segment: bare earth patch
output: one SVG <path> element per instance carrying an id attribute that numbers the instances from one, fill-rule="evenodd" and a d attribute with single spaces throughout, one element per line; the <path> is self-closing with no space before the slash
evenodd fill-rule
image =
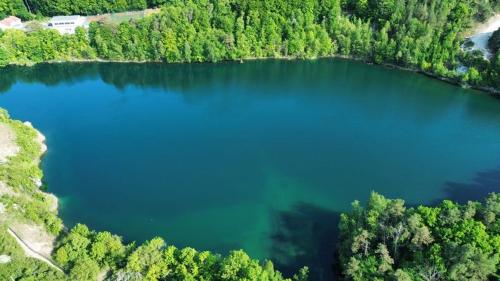
<path id="1" fill-rule="evenodd" d="M 44 254 L 41 253 L 37 251 L 38 250 L 31 247 L 34 245 L 30 245 L 23 239 L 26 237 L 23 237 L 19 234 L 11 227 L 7 229 L 7 231 L 17 242 L 24 252 L 27 257 L 29 257 L 37 259 L 44 262 L 50 266 L 61 272 L 63 272 L 63 270 L 58 266 L 48 257 Z M 30 231 L 33 231 L 33 227 L 29 226 Z"/>
<path id="2" fill-rule="evenodd" d="M 10 227 L 19 237 L 25 243 L 34 251 L 41 255 L 45 257 L 50 257 L 54 246 L 55 238 L 46 232 L 44 228 L 40 226 L 32 224 L 27 224 L 17 223 L 10 226 Z"/>
<path id="3" fill-rule="evenodd" d="M 13 196 L 11 195 L 16 195 L 16 193 L 9 188 L 4 182 L 0 181 L 0 196 L 4 195 L 3 194 L 9 195 Z"/>
<path id="4" fill-rule="evenodd" d="M 13 156 L 19 152 L 19 148 L 16 143 L 15 140 L 15 134 L 11 128 L 6 124 L 2 123 L 0 123 L 0 164 L 5 164 L 8 158 L 9 157 Z"/>

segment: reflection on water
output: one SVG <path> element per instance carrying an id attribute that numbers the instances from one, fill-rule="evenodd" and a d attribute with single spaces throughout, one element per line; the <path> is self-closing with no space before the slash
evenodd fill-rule
<path id="1" fill-rule="evenodd" d="M 308 266 L 316 280 L 330 280 L 334 277 L 332 268 L 334 259 L 336 240 L 338 233 L 337 225 L 338 226 L 340 214 L 325 208 L 320 207 L 307 203 L 300 202 L 296 204 L 289 210 L 276 212 L 273 217 L 276 219 L 273 223 L 275 229 L 271 235 L 272 244 L 270 257 L 278 268 L 289 275 L 293 273 L 302 266 Z"/>
<path id="2" fill-rule="evenodd" d="M 68 64 L 38 65 L 34 67 L 9 67 L 0 71 L 0 107 L 6 107 L 14 118 L 29 120 L 47 136 L 49 151 L 43 162 L 45 178 L 51 192 L 62 198 L 60 213 L 68 227 L 80 221 L 95 229 L 112 231 L 130 240 L 145 240 L 159 234 L 172 244 L 219 252 L 242 248 L 258 259 L 271 258 L 284 272 L 295 272 L 302 264 L 311 266 L 313 280 L 330 279 L 338 217 L 356 199 L 365 200 L 373 189 L 391 198 L 404 198 L 408 204 L 431 203 L 444 197 L 462 201 L 482 197 L 488 192 L 499 191 L 498 169 L 489 171 L 500 164 L 500 101 L 416 74 L 351 61 L 326 59 L 314 61 L 257 61 L 242 63 L 200 64 Z"/>
<path id="3" fill-rule="evenodd" d="M 447 194 L 446 198 L 457 202 L 464 203 L 470 200 L 480 200 L 484 199 L 487 195 L 493 192 L 500 192 L 500 168 L 496 168 L 498 169 L 494 169 L 478 172 L 475 177 L 471 180 L 466 182 L 447 182 L 445 190 Z"/>

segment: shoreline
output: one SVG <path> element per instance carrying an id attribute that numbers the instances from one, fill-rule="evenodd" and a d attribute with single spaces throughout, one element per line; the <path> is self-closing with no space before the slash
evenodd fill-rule
<path id="1" fill-rule="evenodd" d="M 9 195 L 14 201 L 13 210 L 7 210 L 1 202 L 3 216 L 0 223 L 6 227 L 7 234 L 13 237 L 17 244 L 23 252 L 24 256 L 36 259 L 46 264 L 60 272 L 64 271 L 53 262 L 51 255 L 54 250 L 57 236 L 45 227 L 44 222 L 33 220 L 33 217 L 23 215 L 27 202 L 32 202 L 36 201 L 45 203 L 46 208 L 39 205 L 31 205 L 42 209 L 58 218 L 58 198 L 53 194 L 45 192 L 41 189 L 43 174 L 32 173 L 27 179 L 26 185 L 30 181 L 36 188 L 31 191 L 21 190 L 15 190 L 10 186 L 8 182 L 0 182 L 0 192 Z M 16 157 L 20 154 L 24 153 L 27 145 L 33 150 L 26 155 L 30 155 L 30 165 L 37 166 L 41 169 L 40 164 L 43 156 L 47 150 L 47 146 L 45 143 L 45 136 L 30 123 L 11 119 L 6 111 L 7 116 L 0 124 L 10 128 L 16 136 L 11 141 L 17 143 L 19 149 L 15 155 L 11 155 L 5 164 L 9 165 L 11 157 Z M 30 136 L 30 143 L 26 143 L 26 135 Z M 21 138 L 21 144 L 17 141 Z M 28 130 L 32 132 L 28 134 Z M 17 213 L 19 209 L 21 213 Z"/>
<path id="2" fill-rule="evenodd" d="M 42 178 L 34 178 L 32 179 L 37 187 L 39 192 L 46 196 L 49 201 L 50 205 L 50 211 L 58 213 L 59 205 L 59 198 L 55 194 L 42 190 L 41 188 L 43 185 L 43 175 Z M 31 128 L 36 132 L 36 136 L 35 141 L 39 144 L 40 148 L 40 155 L 37 160 L 37 163 L 40 167 L 44 155 L 48 152 L 48 147 L 45 142 L 46 142 L 46 138 L 39 130 L 34 127 L 30 121 L 24 121 L 23 124 Z M 40 168 L 42 171 L 41 167 Z"/>
<path id="3" fill-rule="evenodd" d="M 47 152 L 48 151 L 48 147 L 45 142 L 46 138 L 39 130 L 34 127 L 30 121 L 27 121 L 23 122 L 25 125 L 30 127 L 36 132 L 37 136 L 35 140 L 40 146 L 41 151 L 40 152 L 40 156 L 38 160 L 38 165 L 41 165 L 42 160 L 44 156 Z M 43 185 L 43 178 L 39 178 L 41 179 L 34 179 L 37 186 L 40 192 L 46 196 L 50 201 L 50 210 L 53 212 L 58 213 L 59 204 L 59 200 L 57 196 L 55 194 L 42 190 L 41 188 Z"/>
<path id="4" fill-rule="evenodd" d="M 92 63 L 141 64 L 215 64 L 227 62 L 244 63 L 254 61 L 274 60 L 293 61 L 311 61 L 319 59 L 339 59 L 362 62 L 369 65 L 374 65 L 416 73 L 465 89 L 473 89 L 481 92 L 482 93 L 496 97 L 500 97 L 500 89 L 496 89 L 491 87 L 468 85 L 463 83 L 457 79 L 440 76 L 435 73 L 412 67 L 399 65 L 391 63 L 376 63 L 367 61 L 363 59 L 349 56 L 339 55 L 333 55 L 329 56 L 322 56 L 310 58 L 288 57 L 260 57 L 231 60 L 223 60 L 215 62 L 177 62 L 169 63 L 161 61 L 143 61 L 121 60 L 87 59 L 74 59 L 50 61 L 35 63 L 23 64 L 11 63 L 6 66 L 31 67 L 40 64 L 53 64 L 76 63 Z"/>

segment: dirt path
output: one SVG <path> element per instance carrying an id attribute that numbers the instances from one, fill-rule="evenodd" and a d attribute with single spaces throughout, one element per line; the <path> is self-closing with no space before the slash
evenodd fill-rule
<path id="1" fill-rule="evenodd" d="M 48 258 L 32 249 L 29 245 L 22 240 L 10 227 L 7 230 L 9 234 L 13 237 L 23 250 L 26 256 L 34 258 L 40 260 L 44 262 L 55 269 L 61 272 L 63 272 L 62 268 L 61 268 L 54 263 Z"/>

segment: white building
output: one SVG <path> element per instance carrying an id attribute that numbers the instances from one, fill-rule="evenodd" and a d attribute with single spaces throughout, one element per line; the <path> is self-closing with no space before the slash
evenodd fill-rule
<path id="1" fill-rule="evenodd" d="M 14 16 L 10 16 L 0 21 L 0 28 L 1 30 L 12 29 L 23 29 L 24 27 L 22 23 L 21 19 L 18 18 Z"/>
<path id="2" fill-rule="evenodd" d="M 48 28 L 57 30 L 58 31 L 62 34 L 74 34 L 77 27 L 89 28 L 88 27 L 88 23 L 86 22 L 86 18 L 78 15 L 74 16 L 59 16 L 53 17 L 47 25 Z"/>

